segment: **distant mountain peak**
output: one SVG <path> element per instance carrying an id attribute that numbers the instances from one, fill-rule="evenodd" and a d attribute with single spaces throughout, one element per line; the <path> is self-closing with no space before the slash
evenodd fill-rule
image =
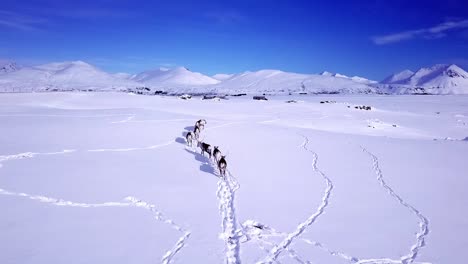
<path id="1" fill-rule="evenodd" d="M 14 62 L 8 61 L 6 61 L 2 63 L 0 61 L 0 73 L 6 73 L 13 72 L 19 70 L 19 69 L 18 65 Z"/>
<path id="2" fill-rule="evenodd" d="M 457 65 L 453 64 L 450 65 L 446 64 L 437 64 L 430 67 L 425 67 L 421 68 L 412 74 L 410 76 L 411 71 L 399 73 L 400 76 L 405 78 L 396 78 L 398 75 L 393 75 L 385 79 L 382 83 L 387 84 L 396 85 L 395 88 L 401 92 L 398 93 L 412 93 L 414 89 L 423 89 L 425 93 L 436 94 L 468 94 L 468 73 Z"/>
<path id="3" fill-rule="evenodd" d="M 321 72 L 319 75 L 326 76 L 333 76 L 333 73 L 326 71 Z"/>
<path id="4" fill-rule="evenodd" d="M 407 69 L 402 71 L 391 75 L 384 79 L 381 83 L 388 84 L 393 84 L 405 82 L 408 79 L 413 75 L 416 73 L 412 71 Z"/>
<path id="5" fill-rule="evenodd" d="M 146 71 L 136 75 L 131 79 L 143 83 L 146 85 L 158 87 L 163 88 L 167 87 L 188 86 L 198 86 L 215 84 L 219 83 L 219 80 L 213 78 L 202 74 L 197 72 L 191 72 L 188 68 L 184 67 L 177 67 L 169 69 L 165 68 L 161 68 L 154 70 Z"/>
<path id="6" fill-rule="evenodd" d="M 443 74 L 451 78 L 458 78 L 468 79 L 468 77 L 467 72 L 462 69 L 456 65 L 454 64 L 450 65 L 443 71 Z"/>
<path id="7" fill-rule="evenodd" d="M 338 73 L 334 73 L 326 71 L 324 71 L 320 73 L 320 75 L 325 76 L 335 77 L 342 78 L 349 78 L 348 76 Z"/>

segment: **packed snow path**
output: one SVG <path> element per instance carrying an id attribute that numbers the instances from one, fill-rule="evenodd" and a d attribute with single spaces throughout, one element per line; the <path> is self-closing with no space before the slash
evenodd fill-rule
<path id="1" fill-rule="evenodd" d="M 238 225 L 234 202 L 235 198 L 235 193 L 240 187 L 235 177 L 231 174 L 229 170 L 226 170 L 226 174 L 223 178 L 219 173 L 217 175 L 219 179 L 218 181 L 216 195 L 219 201 L 219 209 L 222 220 L 221 221 L 221 226 L 222 232 L 220 236 L 225 241 L 225 263 L 232 264 L 241 263 L 240 254 L 240 235 L 241 231 L 237 229 L 239 225 Z M 210 165 L 215 172 L 217 167 L 211 159 L 206 158 L 206 163 Z M 187 147 L 188 150 L 197 155 L 196 149 Z M 221 127 L 230 124 L 225 124 L 217 127 Z"/>

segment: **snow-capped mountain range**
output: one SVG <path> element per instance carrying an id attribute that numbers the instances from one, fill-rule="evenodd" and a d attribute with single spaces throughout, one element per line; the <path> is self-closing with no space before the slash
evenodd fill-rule
<path id="1" fill-rule="evenodd" d="M 241 93 L 256 94 L 260 93 L 275 94 L 316 93 L 372 93 L 411 94 L 415 93 L 444 94 L 468 94 L 468 73 L 456 65 L 436 65 L 429 68 L 422 68 L 415 72 L 407 70 L 391 75 L 379 83 L 365 78 L 356 76 L 350 77 L 338 73 L 324 72 L 317 74 L 303 74 L 271 70 L 249 71 L 237 74 L 217 74 L 210 77 L 197 72 L 193 72 L 184 67 L 169 68 L 160 68 L 133 75 L 125 73 L 107 73 L 83 61 L 71 61 L 69 62 L 51 63 L 37 66 L 25 67 L 18 67 L 14 62 L 0 63 L 0 91 L 23 90 L 51 90 L 55 91 L 66 90 L 126 90 L 141 87 L 147 87 L 153 90 L 160 90 L 175 94 L 186 93 L 224 93 L 228 94 Z"/>
<path id="2" fill-rule="evenodd" d="M 407 93 L 416 93 L 421 92 L 433 94 L 468 94 L 468 74 L 466 71 L 454 64 L 450 65 L 437 64 L 429 68 L 422 68 L 415 72 L 409 70 L 405 70 L 399 73 L 394 74 L 385 79 L 381 82 L 390 92 L 402 94 Z"/>
<path id="3" fill-rule="evenodd" d="M 30 67 L 23 67 L 14 71 L 8 72 L 0 75 L 0 89 L 4 90 L 13 89 L 36 90 L 71 90 L 75 89 L 82 90 L 108 90 L 141 86 L 141 84 L 132 80 L 120 78 L 112 74 L 107 73 L 87 63 L 79 61 L 68 62 L 52 63 Z"/>
<path id="4" fill-rule="evenodd" d="M 173 69 L 161 68 L 157 69 L 140 73 L 133 77 L 132 80 L 140 82 L 148 86 L 159 88 L 169 88 L 177 86 L 178 87 L 191 86 L 210 85 L 219 83 L 220 81 L 200 73 L 190 71 L 190 70 L 184 67 L 178 67 Z"/>

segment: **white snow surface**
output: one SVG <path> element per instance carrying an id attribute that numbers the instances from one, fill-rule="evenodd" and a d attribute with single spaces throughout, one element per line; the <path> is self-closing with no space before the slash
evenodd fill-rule
<path id="1" fill-rule="evenodd" d="M 0 220 L 0 263 L 123 263 L 344 263 L 464 263 L 468 225 L 466 205 L 467 200 L 468 108 L 466 96 L 403 96 L 337 95 L 273 97 L 268 101 L 254 101 L 248 98 L 215 101 L 183 100 L 173 97 L 141 96 L 123 93 L 92 93 L 63 92 L 59 93 L 16 93 L 0 94 L 0 120 L 2 127 L 0 138 L 0 207 L 3 211 Z M 208 121 L 199 138 L 205 142 L 219 147 L 226 157 L 228 172 L 225 179 L 221 178 L 213 162 L 200 154 L 200 150 L 186 146 L 185 135 L 200 117 Z M 372 111 L 354 109 L 355 105 L 372 105 Z M 276 76 L 282 76 L 277 72 L 264 72 Z M 295 103 L 285 103 L 292 98 L 297 99 Z M 337 103 L 320 104 L 325 100 Z"/>

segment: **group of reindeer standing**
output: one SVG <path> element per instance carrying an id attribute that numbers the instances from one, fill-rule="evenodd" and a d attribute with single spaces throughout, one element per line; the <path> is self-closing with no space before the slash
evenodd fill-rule
<path id="1" fill-rule="evenodd" d="M 206 143 L 199 139 L 201 131 L 202 131 L 207 123 L 205 119 L 199 119 L 195 124 L 193 132 L 187 132 L 186 137 L 186 142 L 189 147 L 193 147 L 193 141 L 197 141 L 197 145 L 201 150 L 201 154 L 204 156 L 205 151 L 208 154 L 210 159 L 212 158 L 217 165 L 220 173 L 222 177 L 225 177 L 227 164 L 225 157 L 220 151 L 218 146 L 213 146 L 212 150 L 211 145 Z"/>

